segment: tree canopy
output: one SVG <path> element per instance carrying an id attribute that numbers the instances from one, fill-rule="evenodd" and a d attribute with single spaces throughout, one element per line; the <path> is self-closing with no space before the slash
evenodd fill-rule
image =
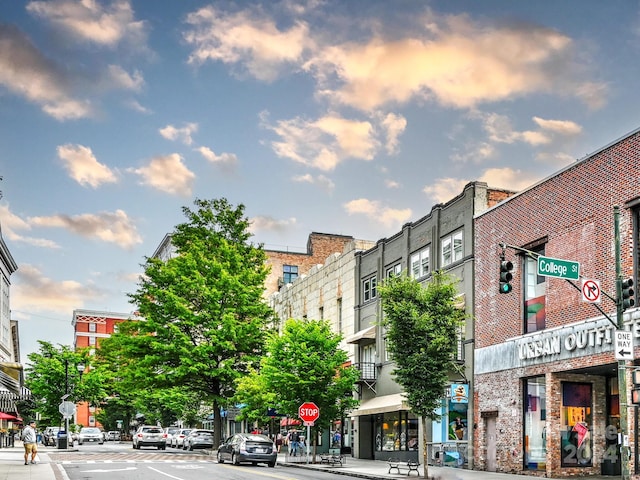
<path id="1" fill-rule="evenodd" d="M 456 281 L 441 272 L 434 272 L 430 282 L 424 287 L 415 280 L 404 276 L 390 277 L 379 288 L 384 314 L 383 322 L 387 332 L 388 349 L 395 363 L 394 375 L 397 381 L 403 388 L 409 405 L 413 413 L 422 417 L 425 428 L 427 419 L 435 420 L 439 418 L 438 410 L 442 403 L 443 394 L 448 383 L 448 375 L 457 369 L 455 361 L 460 327 L 465 317 L 464 311 L 456 306 L 455 298 L 457 294 Z M 424 461 L 425 477 L 427 477 L 427 462 Z"/>
<path id="2" fill-rule="evenodd" d="M 238 392 L 237 399 L 248 406 L 243 409 L 243 414 L 249 418 L 258 417 L 270 407 L 279 413 L 297 419 L 299 405 L 308 401 L 314 402 L 320 408 L 320 417 L 314 427 L 320 429 L 329 427 L 332 420 L 347 416 L 348 412 L 357 406 L 358 402 L 353 396 L 359 373 L 357 369 L 347 365 L 347 353 L 339 347 L 342 335 L 332 332 L 328 322 L 320 320 L 302 320 L 290 319 L 284 323 L 282 334 L 275 333 L 270 336 L 267 342 L 266 351 L 261 363 L 261 368 L 250 377 L 242 380 Z"/>
<path id="3" fill-rule="evenodd" d="M 137 291 L 128 296 L 144 320 L 124 322 L 117 333 L 102 342 L 101 349 L 106 348 L 110 357 L 117 365 L 125 385 L 133 388 L 164 389 L 178 387 L 199 397 L 200 401 L 213 406 L 215 436 L 219 442 L 221 429 L 220 409 L 234 393 L 236 380 L 259 362 L 272 314 L 262 297 L 267 274 L 266 257 L 262 247 L 250 243 L 249 222 L 244 215 L 244 205 L 232 206 L 225 198 L 213 200 L 194 200 L 195 209 L 182 207 L 187 221 L 176 226 L 170 238 L 176 254 L 167 260 L 147 257 Z"/>

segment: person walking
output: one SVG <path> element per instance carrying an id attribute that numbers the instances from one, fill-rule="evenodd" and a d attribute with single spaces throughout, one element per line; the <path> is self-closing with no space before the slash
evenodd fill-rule
<path id="1" fill-rule="evenodd" d="M 31 420 L 28 425 L 24 428 L 22 433 L 22 437 L 24 448 L 24 464 L 27 465 L 29 464 L 29 455 L 31 455 L 31 464 L 36 464 L 37 444 L 37 438 L 35 429 L 36 427 L 36 422 L 33 420 Z"/>

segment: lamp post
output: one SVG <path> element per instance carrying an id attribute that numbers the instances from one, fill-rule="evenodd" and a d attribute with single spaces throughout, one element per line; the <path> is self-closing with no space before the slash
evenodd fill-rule
<path id="1" fill-rule="evenodd" d="M 68 368 L 69 364 L 69 360 L 65 358 L 65 394 L 62 398 L 63 405 L 64 403 L 70 395 L 69 388 L 69 373 Z M 70 415 L 66 413 L 64 414 L 65 420 L 65 430 L 67 437 L 67 447 L 68 449 L 70 435 L 69 430 L 69 419 Z M 76 366 L 80 378 L 85 370 L 85 365 L 82 363 L 78 363 Z M 75 388 L 75 382 L 74 385 Z"/>

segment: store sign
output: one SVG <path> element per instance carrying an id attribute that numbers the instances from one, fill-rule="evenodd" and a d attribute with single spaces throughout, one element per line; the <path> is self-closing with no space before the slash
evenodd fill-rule
<path id="1" fill-rule="evenodd" d="M 450 399 L 452 403 L 468 403 L 468 384 L 452 384 L 450 387 Z"/>

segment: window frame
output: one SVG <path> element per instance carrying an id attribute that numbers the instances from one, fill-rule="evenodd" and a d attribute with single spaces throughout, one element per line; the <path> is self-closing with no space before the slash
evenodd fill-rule
<path id="1" fill-rule="evenodd" d="M 411 254 L 410 259 L 410 267 L 411 277 L 415 279 L 419 279 L 428 276 L 431 272 L 431 245 L 428 245 Z M 414 266 L 416 260 L 417 260 L 418 274 L 416 274 L 416 270 Z M 427 265 L 425 270 L 424 262 L 426 256 L 427 261 Z"/>
<path id="2" fill-rule="evenodd" d="M 440 251 L 441 257 L 441 266 L 444 267 L 455 264 L 464 258 L 464 229 L 460 228 L 442 237 L 440 241 L 441 245 Z M 448 244 L 450 251 L 450 259 L 448 262 L 445 256 L 445 249 Z M 459 247 L 456 247 L 456 240 L 459 236 Z"/>
<path id="3" fill-rule="evenodd" d="M 292 282 L 299 277 L 299 267 L 296 265 L 284 264 L 282 272 L 283 272 L 283 282 L 285 285 Z"/>
<path id="4" fill-rule="evenodd" d="M 377 277 L 374 273 L 374 275 L 370 276 L 363 280 L 362 284 L 363 290 L 362 289 L 363 298 L 363 302 L 368 302 L 372 301 L 377 298 Z"/>

